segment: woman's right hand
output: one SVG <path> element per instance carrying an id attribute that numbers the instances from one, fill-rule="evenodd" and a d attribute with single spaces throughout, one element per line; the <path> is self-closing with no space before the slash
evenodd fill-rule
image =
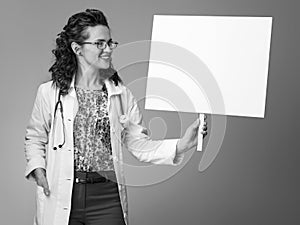
<path id="1" fill-rule="evenodd" d="M 47 196 L 51 195 L 50 194 L 49 186 L 47 180 L 46 176 L 46 172 L 45 169 L 41 168 L 36 168 L 34 171 L 34 175 L 37 185 L 43 187 L 44 193 Z"/>

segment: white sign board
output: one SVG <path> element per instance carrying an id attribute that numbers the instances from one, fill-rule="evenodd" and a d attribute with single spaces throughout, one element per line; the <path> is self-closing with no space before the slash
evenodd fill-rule
<path id="1" fill-rule="evenodd" d="M 215 114 L 264 118 L 265 108 L 271 35 L 272 17 L 205 16 L 165 15 L 155 15 L 153 21 L 151 44 L 145 107 L 147 109 Z"/>

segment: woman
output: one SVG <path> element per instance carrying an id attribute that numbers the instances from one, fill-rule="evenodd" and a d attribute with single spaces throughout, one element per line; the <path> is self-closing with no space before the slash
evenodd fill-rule
<path id="1" fill-rule="evenodd" d="M 184 136 L 179 140 L 171 140 L 151 141 L 147 135 L 147 131 L 142 125 L 142 117 L 139 111 L 136 101 L 129 90 L 125 87 L 117 73 L 112 67 L 111 56 L 113 49 L 117 47 L 117 43 L 112 40 L 107 20 L 100 10 L 88 9 L 70 17 L 67 24 L 56 40 L 56 48 L 52 51 L 57 59 L 49 70 L 52 74 L 52 80 L 41 85 L 38 90 L 31 117 L 26 131 L 25 142 L 25 152 L 27 163 L 25 175 L 29 179 L 37 181 L 37 213 L 33 224 L 40 225 L 56 225 L 99 224 L 120 225 L 128 224 L 128 213 L 126 187 L 122 165 L 122 147 L 126 147 L 135 157 L 141 161 L 163 164 L 176 165 L 180 163 L 183 157 L 183 153 L 196 147 L 197 143 L 197 133 L 200 121 L 196 120 L 187 130 Z M 202 134 L 207 135 L 205 122 Z"/>

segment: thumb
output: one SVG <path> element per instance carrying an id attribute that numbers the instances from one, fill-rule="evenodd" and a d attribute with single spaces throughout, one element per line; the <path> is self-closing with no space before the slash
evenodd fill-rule
<path id="1" fill-rule="evenodd" d="M 186 131 L 186 136 L 187 136 L 190 138 L 188 139 L 193 138 L 195 137 L 196 134 L 197 136 L 199 125 L 200 125 L 200 121 L 199 118 L 197 119 L 190 125 Z"/>
<path id="2" fill-rule="evenodd" d="M 200 124 L 200 120 L 201 119 L 197 118 L 192 125 L 193 130 L 194 129 L 198 129 L 198 128 Z"/>

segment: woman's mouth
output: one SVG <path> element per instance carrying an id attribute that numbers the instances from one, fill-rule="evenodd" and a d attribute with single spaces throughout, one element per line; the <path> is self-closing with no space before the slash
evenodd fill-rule
<path id="1" fill-rule="evenodd" d="M 103 55 L 101 56 L 100 57 L 100 58 L 106 60 L 110 60 L 112 58 L 108 55 Z"/>

